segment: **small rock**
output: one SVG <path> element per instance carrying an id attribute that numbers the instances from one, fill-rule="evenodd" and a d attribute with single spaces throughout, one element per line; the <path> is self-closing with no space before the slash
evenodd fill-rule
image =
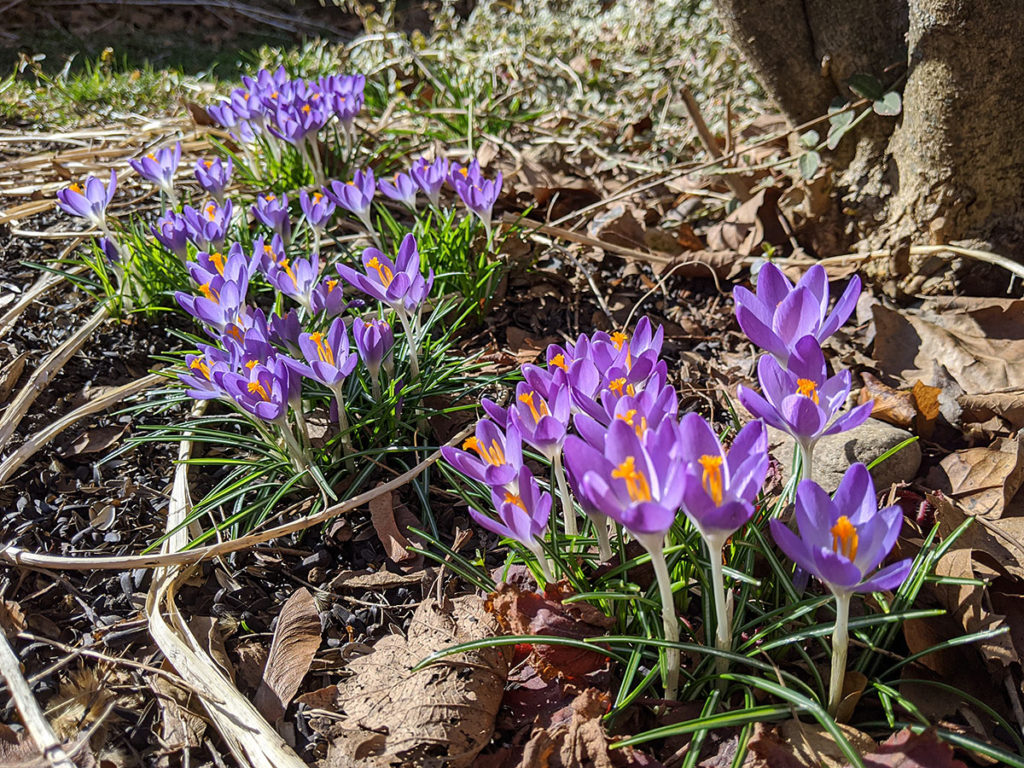
<path id="1" fill-rule="evenodd" d="M 875 419 L 868 419 L 865 423 L 854 429 L 820 439 L 815 446 L 813 459 L 815 480 L 827 491 L 832 492 L 837 488 L 842 477 L 851 464 L 859 462 L 869 464 L 884 453 L 912 436 L 910 432 Z M 887 490 L 893 482 L 910 482 L 916 475 L 921 463 L 921 448 L 916 440 L 871 469 L 877 491 Z M 790 477 L 793 461 L 793 439 L 787 434 L 769 426 L 769 448 L 782 464 L 784 483 Z"/>

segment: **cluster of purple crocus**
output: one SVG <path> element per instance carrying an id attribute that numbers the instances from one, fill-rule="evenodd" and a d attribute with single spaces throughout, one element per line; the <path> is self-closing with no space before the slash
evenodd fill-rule
<path id="1" fill-rule="evenodd" d="M 392 376 L 395 340 L 391 324 L 377 311 L 366 312 L 363 300 L 343 301 L 343 281 L 397 312 L 405 325 L 418 314 L 434 280 L 432 272 L 422 276 L 416 243 L 411 234 L 405 237 L 394 262 L 379 250 L 370 248 L 363 253 L 364 274 L 342 265 L 324 274 L 316 252 L 306 257 L 289 254 L 279 233 L 269 239 L 257 238 L 250 253 L 234 242 L 226 252 L 200 250 L 186 265 L 195 288 L 194 293 L 176 292 L 177 304 L 203 324 L 214 344 L 200 345 L 198 354 L 186 356 L 187 370 L 179 374 L 190 396 L 199 399 L 222 398 L 253 418 L 261 430 L 274 425 L 279 431 L 297 468 L 309 466 L 309 440 L 304 415 L 304 382 L 315 382 L 332 393 L 332 417 L 338 422 L 344 447 L 348 430 L 345 402 L 345 383 L 361 361 L 368 374 L 374 398 L 380 395 L 379 379 L 382 368 Z M 250 285 L 260 279 L 274 289 L 276 311 L 269 314 L 249 303 Z M 298 434 L 288 420 L 289 411 L 293 416 Z M 285 311 L 286 299 L 296 304 Z"/>
<path id="2" fill-rule="evenodd" d="M 617 524 L 649 551 L 661 591 L 666 639 L 678 640 L 678 626 L 664 549 L 667 535 L 681 512 L 705 542 L 716 611 L 716 647 L 723 652 L 731 648 L 732 605 L 724 585 L 723 550 L 730 538 L 751 520 L 769 465 L 766 424 L 791 433 L 805 456 L 804 473 L 808 472 L 815 440 L 854 427 L 869 417 L 870 405 L 840 415 L 851 385 L 848 370 L 829 377 L 820 343 L 843 324 L 855 305 L 860 288 L 856 278 L 829 313 L 829 284 L 823 268 L 815 266 L 795 286 L 772 264 L 760 271 L 757 294 L 737 287 L 735 300 L 742 329 L 769 353 L 760 360 L 758 370 L 764 395 L 743 387 L 738 397 L 756 418 L 736 432 L 727 448 L 701 415 L 678 413 L 678 394 L 667 382 L 667 365 L 660 357 L 664 331 L 641 318 L 632 334 L 599 332 L 547 350 L 547 367 L 524 365 L 513 399 L 505 408 L 487 399 L 481 402 L 486 415 L 461 449 L 443 448 L 444 459 L 464 476 L 490 487 L 494 515 L 471 509 L 469 514 L 483 527 L 539 553 L 551 516 L 552 496 L 539 485 L 523 452 L 527 447 L 549 463 L 562 500 L 562 523 L 570 540 L 578 533 L 574 500 L 589 519 L 601 560 L 610 559 L 609 522 Z M 798 536 L 774 519 L 771 528 L 782 551 L 838 594 L 897 587 L 908 574 L 908 560 L 876 571 L 894 544 L 902 519 L 893 508 L 879 511 L 866 467 L 854 464 L 833 499 L 809 479 L 797 491 Z M 673 696 L 678 679 L 678 653 L 670 648 L 666 656 L 666 693 Z M 541 554 L 536 555 L 545 579 L 551 577 L 549 566 Z"/>

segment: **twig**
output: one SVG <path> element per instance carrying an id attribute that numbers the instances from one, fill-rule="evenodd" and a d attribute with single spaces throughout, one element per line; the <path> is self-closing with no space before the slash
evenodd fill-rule
<path id="1" fill-rule="evenodd" d="M 85 343 L 92 334 L 109 316 L 109 311 L 104 304 L 78 330 L 45 358 L 5 411 L 0 422 L 0 451 L 5 447 L 22 419 L 38 396 L 65 364 Z"/>
<path id="2" fill-rule="evenodd" d="M 15 305 L 0 317 L 0 338 L 6 335 L 14 326 L 16 320 L 37 298 L 68 276 L 80 274 L 86 270 L 86 265 L 80 265 L 63 272 L 48 272 L 40 277 L 21 297 Z M 80 244 L 81 239 L 68 246 L 61 258 Z"/>
<path id="3" fill-rule="evenodd" d="M 0 463 L 0 484 L 5 483 L 17 469 L 37 451 L 62 431 L 86 416 L 103 410 L 112 405 L 166 380 L 166 377 L 159 374 L 151 374 L 137 380 L 116 388 L 105 394 L 90 401 L 48 425 L 23 443 L 18 449 Z"/>
<path id="4" fill-rule="evenodd" d="M 711 132 L 703 118 L 696 100 L 689 88 L 684 83 L 680 88 L 680 93 L 687 111 L 706 150 L 717 162 L 724 156 L 714 136 Z M 720 176 L 733 193 L 741 202 L 745 202 L 751 198 L 751 194 L 746 184 L 737 176 L 730 174 Z"/>
<path id="5" fill-rule="evenodd" d="M 370 490 L 332 506 L 314 515 L 304 517 L 261 532 L 207 546 L 176 552 L 150 555 L 93 557 L 64 557 L 28 552 L 14 545 L 0 546 L 0 559 L 12 564 L 61 570 L 114 570 L 130 568 L 156 568 L 165 566 L 194 564 L 207 559 L 250 548 L 256 545 L 312 527 L 359 507 L 383 494 L 400 488 L 415 478 L 440 458 L 440 451 L 436 451 L 422 461 L 397 477 Z M 467 427 L 451 439 L 446 445 L 455 445 L 471 433 L 473 427 Z"/>
<path id="6" fill-rule="evenodd" d="M 51 768 L 75 768 L 74 764 L 68 756 L 36 701 L 25 679 L 21 673 L 19 660 L 8 642 L 5 634 L 0 629 L 0 673 L 6 682 L 7 688 L 30 737 Z"/>

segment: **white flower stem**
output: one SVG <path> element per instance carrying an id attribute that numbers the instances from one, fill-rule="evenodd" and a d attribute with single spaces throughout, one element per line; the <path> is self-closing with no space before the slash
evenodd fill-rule
<path id="1" fill-rule="evenodd" d="M 351 471 L 354 467 L 351 456 L 353 450 L 351 440 L 349 433 L 350 426 L 347 417 L 342 386 L 331 387 L 337 403 L 339 432 L 340 432 L 342 448 L 345 455 L 346 467 Z"/>
<path id="2" fill-rule="evenodd" d="M 723 652 L 732 650 L 731 625 L 731 612 L 727 604 L 724 580 L 722 557 L 724 542 L 712 538 L 706 540 L 709 552 L 712 586 L 716 615 L 716 634 L 715 647 Z M 720 675 L 728 670 L 728 660 L 719 656 L 716 660 L 716 670 Z"/>
<path id="3" fill-rule="evenodd" d="M 372 223 L 370 216 L 369 211 L 365 212 L 357 215 L 357 216 L 366 229 L 377 249 L 383 251 L 383 245 Z"/>
<path id="4" fill-rule="evenodd" d="M 550 583 L 554 583 L 554 579 L 550 563 L 538 540 L 535 538 L 524 544 L 535 557 L 540 568 L 545 582 Z"/>
<path id="5" fill-rule="evenodd" d="M 613 556 L 610 543 L 610 538 L 607 517 L 598 513 L 589 513 L 588 515 L 593 525 L 599 549 L 599 555 L 601 562 L 609 562 Z"/>
<path id="6" fill-rule="evenodd" d="M 296 439 L 288 422 L 286 416 L 282 416 L 277 422 L 294 468 L 300 473 L 305 472 L 308 468 L 308 458 Z"/>
<path id="7" fill-rule="evenodd" d="M 553 458 L 552 465 L 561 500 L 565 532 L 569 536 L 578 536 L 578 530 L 575 510 L 572 501 L 566 481 L 565 473 L 563 467 L 561 449 Z"/>
<path id="8" fill-rule="evenodd" d="M 413 332 L 408 314 L 403 306 L 398 306 L 396 310 L 399 320 L 407 337 L 410 357 L 410 375 L 412 380 L 419 379 L 418 348 L 418 339 Z"/>
<path id="9" fill-rule="evenodd" d="M 381 391 L 380 393 L 379 371 L 370 371 L 371 385 L 371 391 L 373 402 L 379 402 Z"/>
<path id="10" fill-rule="evenodd" d="M 797 440 L 797 444 L 801 459 L 801 465 L 800 480 L 813 480 L 813 443 L 805 443 Z"/>
<path id="11" fill-rule="evenodd" d="M 848 629 L 850 604 L 852 592 L 835 593 L 837 616 L 832 641 L 832 654 L 828 712 L 835 718 L 842 697 L 843 685 L 845 676 L 849 639 Z"/>
<path id="12" fill-rule="evenodd" d="M 672 583 L 663 551 L 663 541 L 662 537 L 645 536 L 638 538 L 649 552 L 657 580 L 662 604 L 662 613 L 665 639 L 670 642 L 679 643 L 679 629 L 672 590 Z M 680 650 L 676 647 L 664 648 L 665 658 L 665 698 L 669 700 L 676 699 L 678 687 L 680 659 Z"/>

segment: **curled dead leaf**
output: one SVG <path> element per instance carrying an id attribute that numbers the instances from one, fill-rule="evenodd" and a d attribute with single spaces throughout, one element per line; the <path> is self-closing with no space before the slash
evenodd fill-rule
<path id="1" fill-rule="evenodd" d="M 869 373 L 865 372 L 861 374 L 864 384 L 858 396 L 858 403 L 863 404 L 873 400 L 874 406 L 871 412 L 872 417 L 905 429 L 914 424 L 918 414 L 917 408 L 913 393 L 888 386 Z"/>
<path id="2" fill-rule="evenodd" d="M 929 476 L 929 481 L 932 486 L 956 500 L 966 513 L 972 516 L 996 519 L 1002 516 L 1007 506 L 1024 483 L 1024 434 L 1014 439 L 998 439 L 989 447 L 977 447 L 954 452 L 942 460 Z"/>
<path id="3" fill-rule="evenodd" d="M 314 656 L 321 643 L 322 626 L 313 596 L 306 588 L 299 588 L 286 602 L 278 618 L 261 683 L 255 695 L 254 703 L 262 715 L 270 722 L 274 722 L 282 717 L 308 671 Z"/>

